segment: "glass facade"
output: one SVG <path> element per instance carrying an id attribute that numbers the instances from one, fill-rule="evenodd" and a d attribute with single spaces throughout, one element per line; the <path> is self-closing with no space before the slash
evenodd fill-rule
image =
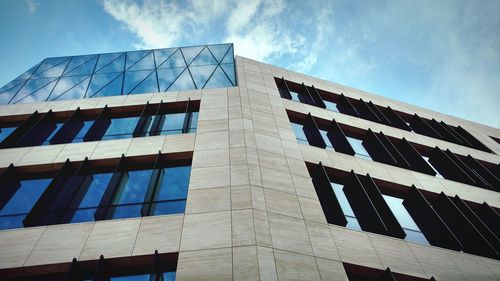
<path id="1" fill-rule="evenodd" d="M 0 89 L 0 104 L 10 104 L 97 97 L 183 90 L 230 87 L 237 85 L 235 73 L 233 44 L 210 45 L 114 53 L 51 58 L 45 59 Z"/>

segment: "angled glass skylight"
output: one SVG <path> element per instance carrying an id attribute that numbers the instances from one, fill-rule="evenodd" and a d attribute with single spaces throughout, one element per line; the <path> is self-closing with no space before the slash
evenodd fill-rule
<path id="1" fill-rule="evenodd" d="M 45 59 L 15 79 L 0 88 L 0 104 L 11 104 L 58 100 L 75 99 L 145 93 L 228 87 L 236 86 L 233 44 L 227 44 L 205 45 L 199 46 L 135 51 L 51 58 Z"/>

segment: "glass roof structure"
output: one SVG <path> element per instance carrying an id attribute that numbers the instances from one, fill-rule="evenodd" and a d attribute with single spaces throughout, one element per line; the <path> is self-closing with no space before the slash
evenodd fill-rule
<path id="1" fill-rule="evenodd" d="M 11 104 L 58 100 L 75 99 L 144 93 L 212 88 L 231 87 L 236 85 L 233 44 L 223 44 L 161 49 L 75 56 L 47 58 L 42 61 L 0 89 L 0 104 Z"/>

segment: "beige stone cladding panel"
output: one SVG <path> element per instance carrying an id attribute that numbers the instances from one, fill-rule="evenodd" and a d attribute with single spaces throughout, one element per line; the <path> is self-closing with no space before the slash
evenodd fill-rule
<path id="1" fill-rule="evenodd" d="M 153 254 L 157 249 L 159 253 L 167 253 L 178 252 L 180 248 L 180 242 L 182 227 L 184 216 L 182 215 L 164 215 L 162 216 L 156 216 L 144 217 L 141 222 L 133 250 L 133 255 L 148 255 Z"/>
<path id="2" fill-rule="evenodd" d="M 233 261 L 232 254 L 232 248 L 228 247 L 227 248 L 211 249 L 207 250 L 185 251 L 181 251 L 179 254 L 178 264 L 176 272 L 176 280 L 181 281 L 203 280 L 204 281 L 222 281 L 226 280 L 228 281 L 233 280 L 233 274 L 232 265 Z"/>
<path id="3" fill-rule="evenodd" d="M 4 268 L 19 267 L 23 266 L 45 231 L 47 227 L 33 227 L 35 228 L 6 230 L 0 231 L 0 268 Z"/>

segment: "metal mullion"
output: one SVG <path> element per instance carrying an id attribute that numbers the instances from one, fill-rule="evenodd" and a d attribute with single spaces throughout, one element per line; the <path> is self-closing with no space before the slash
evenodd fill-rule
<path id="1" fill-rule="evenodd" d="M 399 166 L 397 161 L 376 134 L 369 128 L 362 142 L 362 144 L 373 160 L 390 165 L 395 166 Z"/>
<path id="2" fill-rule="evenodd" d="M 337 109 L 338 107 L 340 113 L 342 113 L 350 115 L 356 117 L 360 117 L 360 113 L 358 111 L 345 95 L 342 92 L 337 103 Z"/>
<path id="3" fill-rule="evenodd" d="M 76 258 L 73 258 L 72 262 L 69 269 L 64 278 L 64 281 L 68 281 L 81 280 L 83 279 L 83 277 L 81 273 L 81 269 Z"/>
<path id="4" fill-rule="evenodd" d="M 412 120 L 410 122 L 410 127 L 417 133 L 428 136 L 443 140 L 444 140 L 443 136 L 439 133 L 431 126 L 425 120 L 415 113 L 413 116 Z"/>
<path id="5" fill-rule="evenodd" d="M 16 97 L 19 92 L 33 76 L 33 75 L 39 68 L 47 59 L 44 59 L 36 68 L 30 75 L 23 83 L 23 84 L 16 92 L 12 97 L 7 104 L 10 104 L 15 97 Z"/>
<path id="6" fill-rule="evenodd" d="M 68 136 L 68 134 L 74 127 L 74 123 L 78 120 L 79 116 L 81 113 L 80 107 L 78 107 L 63 124 L 59 130 L 50 141 L 50 144 L 58 144 L 67 143 L 74 139 L 74 138 L 78 132 L 78 131 L 72 136 Z"/>
<path id="7" fill-rule="evenodd" d="M 109 276 L 108 278 L 107 273 L 106 260 L 105 260 L 103 255 L 101 255 L 98 262 L 96 270 L 93 275 L 91 279 L 91 281 L 109 281 Z"/>
<path id="8" fill-rule="evenodd" d="M 352 156 L 356 154 L 354 150 L 348 140 L 345 134 L 342 129 L 336 121 L 335 119 L 332 119 L 329 128 L 327 135 L 330 139 L 334 146 L 335 151 L 342 153 L 348 154 Z"/>
<path id="9" fill-rule="evenodd" d="M 149 105 L 149 101 L 147 101 L 146 104 L 141 112 L 140 117 L 135 128 L 134 129 L 133 133 L 133 137 L 138 137 L 145 136 L 146 132 L 145 130 L 148 117 L 152 117 L 151 116 L 147 114 L 148 109 L 150 104 Z"/>
<path id="10" fill-rule="evenodd" d="M 162 100 L 161 99 L 160 104 L 159 104 L 155 114 L 155 118 L 151 127 L 151 129 L 149 133 L 150 136 L 158 135 L 160 134 L 159 129 L 163 124 L 165 118 L 165 114 L 160 114 L 163 106 L 164 104 Z"/>
<path id="11" fill-rule="evenodd" d="M 314 86 L 315 85 L 311 85 L 311 90 L 310 92 L 306 86 L 306 88 L 313 99 L 316 105 L 322 108 L 326 108 L 326 104 L 324 103 L 323 99 L 317 90 Z"/>
<path id="12" fill-rule="evenodd" d="M 12 197 L 18 190 L 20 186 L 19 180 L 17 179 L 14 165 L 10 164 L 0 175 L 0 182 L 2 183 L 2 187 L 0 190 L 0 210 L 7 204 Z"/>
<path id="13" fill-rule="evenodd" d="M 105 133 L 105 131 L 101 132 L 106 125 L 105 124 L 107 119 L 109 121 L 107 126 L 109 127 L 110 121 L 111 123 L 108 113 L 109 110 L 107 104 L 105 106 L 100 112 L 92 125 L 87 132 L 83 138 L 85 142 L 89 141 L 93 141 L 100 140 Z M 98 134 L 102 134 L 99 137 Z"/>
<path id="14" fill-rule="evenodd" d="M 370 120 L 377 123 L 383 123 L 382 121 L 368 105 L 361 97 L 357 102 L 358 108 L 358 109 L 361 108 L 361 114 L 364 119 Z"/>
<path id="15" fill-rule="evenodd" d="M 397 280 L 392 272 L 389 267 L 387 267 L 384 273 L 384 281 L 395 281 Z"/>
<path id="16" fill-rule="evenodd" d="M 61 74 L 57 79 L 57 80 L 54 86 L 51 91 L 47 97 L 45 101 L 48 101 L 52 94 L 55 88 L 58 84 L 58 83 L 69 65 L 69 64 L 72 60 L 74 57 L 73 55 L 69 60 Z"/>
<path id="17" fill-rule="evenodd" d="M 179 49 L 184 61 L 185 61 L 186 67 L 191 78 L 194 86 L 195 86 L 195 89 L 199 89 L 198 88 L 196 84 L 189 68 L 190 64 L 196 59 L 203 49 L 198 54 L 192 61 L 188 64 L 183 53 L 181 49 L 179 47 Z M 174 80 L 170 86 L 174 83 L 176 82 Z M 182 73 L 181 74 L 182 76 Z"/>
<path id="18" fill-rule="evenodd" d="M 309 113 L 306 118 L 305 124 L 304 125 L 303 130 L 310 145 L 321 148 L 325 149 L 326 148 L 326 144 L 320 132 L 320 130 L 311 114 L 312 113 Z"/>
<path id="19" fill-rule="evenodd" d="M 15 143 L 35 125 L 41 118 L 42 114 L 37 112 L 36 110 L 33 114 L 24 121 L 8 136 L 0 143 L 0 148 L 4 148 L 11 147 L 15 146 Z"/>
<path id="20" fill-rule="evenodd" d="M 384 114 L 394 127 L 408 131 L 410 131 L 412 130 L 404 120 L 400 117 L 398 113 L 393 110 L 390 106 L 387 106 L 384 111 L 386 113 Z"/>
<path id="21" fill-rule="evenodd" d="M 120 94 L 123 95 L 124 84 L 125 76 L 127 75 L 125 75 L 127 68 L 126 69 L 127 61 L 127 54 L 129 53 L 125 52 L 125 57 L 123 71 L 122 83 L 121 87 Z"/>
<path id="22" fill-rule="evenodd" d="M 188 99 L 185 112 L 185 116 L 182 129 L 182 133 L 187 133 L 188 129 L 189 129 L 189 125 L 190 121 L 191 113 L 189 109 L 190 109 L 190 98 L 188 98 Z"/>
<path id="23" fill-rule="evenodd" d="M 141 209 L 141 212 L 142 216 L 146 216 L 150 215 L 153 199 L 156 193 L 156 192 L 158 185 L 159 180 L 161 176 L 161 172 L 159 168 L 159 164 L 161 156 L 161 151 L 159 151 L 157 156 L 155 160 L 155 163 L 153 167 L 153 172 L 150 179 L 143 203 L 143 205 Z"/>
<path id="24" fill-rule="evenodd" d="M 160 261 L 159 257 L 158 250 L 155 250 L 155 252 L 153 256 L 153 260 L 151 264 L 150 272 L 150 276 L 149 281 L 160 281 L 160 276 L 161 274 L 158 269 Z"/>
<path id="25" fill-rule="evenodd" d="M 26 146 L 41 145 L 46 139 L 50 134 L 49 132 L 44 139 L 40 141 L 38 137 L 42 136 L 45 131 L 43 127 L 44 123 L 51 121 L 50 119 L 54 120 L 54 125 L 56 130 L 55 122 L 52 110 L 47 111 L 49 112 L 43 114 L 43 115 L 30 129 L 26 131 L 24 135 L 17 140 L 16 145 L 21 147 Z"/>
<path id="26" fill-rule="evenodd" d="M 222 71 L 225 75 L 228 80 L 234 87 L 233 83 L 227 74 L 222 67 L 220 67 L 221 63 L 222 62 L 219 62 L 215 56 L 207 45 L 207 49 L 213 57 L 217 62 L 217 66 L 216 68 L 209 78 L 207 80 L 203 86 L 203 89 L 208 82 L 215 72 L 217 68 L 220 68 Z M 227 51 L 226 49 L 226 53 L 223 55 L 223 59 L 227 53 L 228 52 L 230 48 L 229 47 Z M 234 67 L 233 68 L 234 70 Z M 236 75 L 235 76 L 236 78 Z"/>
<path id="27" fill-rule="evenodd" d="M 121 182 L 123 177 L 124 172 L 120 170 L 125 164 L 125 156 L 123 153 L 120 159 L 113 172 L 113 175 L 109 182 L 101 199 L 98 206 L 94 217 L 96 221 L 101 220 L 107 219 L 109 211 L 110 202 L 112 201 L 115 196 L 118 186 Z"/>
<path id="28" fill-rule="evenodd" d="M 287 82 L 284 78 L 283 76 L 281 79 L 283 84 L 285 87 L 285 93 L 287 96 L 286 98 L 290 100 L 292 100 L 292 98 L 289 87 Z"/>

